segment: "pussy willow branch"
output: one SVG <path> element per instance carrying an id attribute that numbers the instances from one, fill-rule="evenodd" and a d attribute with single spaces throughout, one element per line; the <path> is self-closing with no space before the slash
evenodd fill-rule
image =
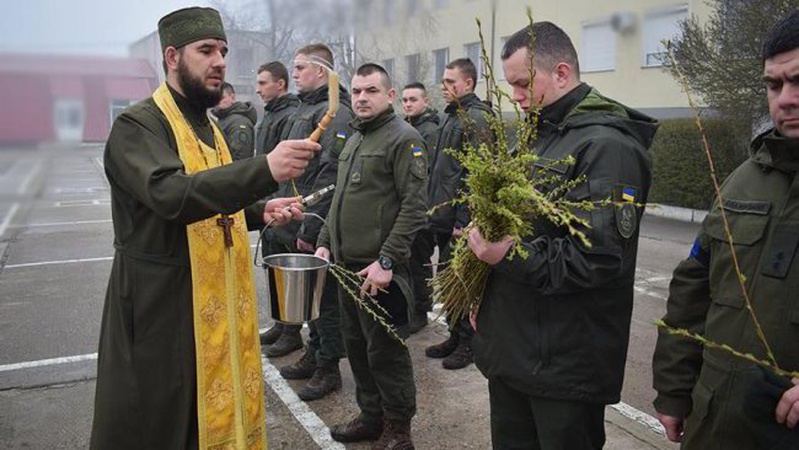
<path id="1" fill-rule="evenodd" d="M 778 375 L 782 376 L 799 377 L 799 371 L 788 371 L 780 368 L 771 361 L 760 359 L 749 353 L 745 353 L 738 351 L 726 344 L 720 344 L 710 341 L 700 334 L 693 333 L 686 329 L 671 327 L 661 320 L 657 320 L 654 324 L 670 334 L 682 336 L 693 340 L 701 344 L 706 347 L 718 349 L 731 353 L 737 357 L 742 358 L 754 363 L 768 368 Z"/>
<path id="2" fill-rule="evenodd" d="M 702 140 L 703 145 L 710 169 L 710 174 L 717 200 L 716 203 L 721 215 L 728 245 L 731 252 L 733 264 L 745 303 L 747 309 L 755 327 L 758 338 L 765 348 L 767 356 L 773 367 L 779 370 L 778 364 L 755 312 L 746 287 L 746 278 L 741 269 L 734 246 L 732 235 L 724 208 L 720 185 L 716 174 L 714 161 L 703 124 L 697 107 L 690 92 L 690 87 L 674 56 L 672 47 L 667 41 L 668 56 L 686 95 Z"/>
<path id="3" fill-rule="evenodd" d="M 328 271 L 333 275 L 344 290 L 355 302 L 356 306 L 363 310 L 374 320 L 383 327 L 388 334 L 403 345 L 407 347 L 406 341 L 399 336 L 395 327 L 387 322 L 386 318 L 390 315 L 379 303 L 375 298 L 359 289 L 361 282 L 361 278 L 355 273 L 350 271 L 339 265 L 331 264 Z M 369 301 L 364 300 L 365 296 Z"/>

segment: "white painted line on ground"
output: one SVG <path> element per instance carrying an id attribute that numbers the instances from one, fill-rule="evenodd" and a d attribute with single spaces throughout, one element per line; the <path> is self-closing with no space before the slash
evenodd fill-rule
<path id="1" fill-rule="evenodd" d="M 42 227 L 63 226 L 82 225 L 93 224 L 110 223 L 113 221 L 110 219 L 105 219 L 101 220 L 91 220 L 81 221 L 59 222 L 40 223 L 36 223 L 24 225 L 18 225 L 14 228 L 27 228 Z"/>
<path id="2" fill-rule="evenodd" d="M 39 159 L 33 169 L 29 172 L 24 180 L 20 185 L 17 190 L 18 195 L 24 194 L 27 190 L 29 185 L 32 181 L 34 177 L 38 172 L 41 167 L 42 163 L 42 159 Z"/>
<path id="3" fill-rule="evenodd" d="M 113 257 L 99 257 L 97 258 L 93 258 L 75 259 L 65 260 L 47 261 L 30 263 L 16 264 L 7 265 L 3 268 L 7 269 L 33 267 L 51 265 L 60 265 L 65 264 L 84 263 L 91 262 L 108 261 L 113 260 Z"/>
<path id="4" fill-rule="evenodd" d="M 9 371 L 27 369 L 39 367 L 70 363 L 93 360 L 97 360 L 97 353 L 91 353 L 93 354 L 88 354 L 65 357 L 56 358 L 34 361 L 24 362 L 4 365 L 0 365 L 0 372 L 5 372 Z"/>
<path id="5" fill-rule="evenodd" d="M 2 223 L 0 223 L 0 237 L 2 237 L 7 229 L 8 229 L 13 217 L 16 213 L 19 208 L 19 203 L 14 203 L 11 207 L 9 213 L 5 217 Z"/>
<path id="6" fill-rule="evenodd" d="M 623 402 L 618 403 L 610 406 L 624 416 L 634 421 L 643 425 L 659 435 L 665 436 L 665 430 L 661 423 L 655 418 Z"/>
<path id="7" fill-rule="evenodd" d="M 667 301 L 667 297 L 659 293 L 644 287 L 641 287 L 636 284 L 634 287 L 634 290 L 639 293 L 648 296 L 664 301 Z"/>
<path id="8" fill-rule="evenodd" d="M 276 367 L 269 362 L 266 358 L 262 356 L 263 373 L 263 377 L 265 381 L 277 394 L 280 399 L 288 408 L 291 413 L 295 418 L 308 433 L 315 443 L 323 449 L 345 450 L 345 446 L 333 440 L 329 433 L 328 426 L 310 409 L 306 403 L 301 400 L 290 386 L 280 375 Z"/>

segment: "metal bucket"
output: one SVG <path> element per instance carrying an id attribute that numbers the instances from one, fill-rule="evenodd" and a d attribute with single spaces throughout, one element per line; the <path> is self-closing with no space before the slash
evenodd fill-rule
<path id="1" fill-rule="evenodd" d="M 271 318 L 279 322 L 291 324 L 299 324 L 319 318 L 321 299 L 329 262 L 319 257 L 308 254 L 293 253 L 268 255 L 262 259 L 266 274 L 267 300 L 267 310 Z"/>

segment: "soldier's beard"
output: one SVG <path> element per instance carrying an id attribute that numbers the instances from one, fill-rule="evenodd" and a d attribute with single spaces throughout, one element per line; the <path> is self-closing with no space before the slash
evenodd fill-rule
<path id="1" fill-rule="evenodd" d="M 184 60 L 178 60 L 178 82 L 184 95 L 189 102 L 199 108 L 206 109 L 216 106 L 222 98 L 221 84 L 218 89 L 210 89 L 203 85 L 202 81 L 199 77 L 195 77 L 190 71 L 183 61 Z"/>

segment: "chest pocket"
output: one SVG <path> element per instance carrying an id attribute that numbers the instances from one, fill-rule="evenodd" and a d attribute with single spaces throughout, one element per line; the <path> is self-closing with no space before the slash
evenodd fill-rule
<path id="1" fill-rule="evenodd" d="M 763 240 L 770 218 L 768 214 L 770 202 L 743 202 L 730 199 L 724 199 L 725 211 L 735 251 L 739 264 L 747 278 L 747 287 L 755 277 L 755 270 L 758 266 L 763 247 Z M 735 272 L 727 235 L 721 213 L 717 208 L 708 214 L 704 224 L 704 231 L 711 240 L 710 247 L 711 260 L 710 273 L 711 295 L 716 303 L 740 309 L 744 302 L 737 276 Z"/>
<path id="2" fill-rule="evenodd" d="M 311 112 L 303 114 L 299 114 L 294 117 L 289 138 L 294 139 L 298 139 L 307 138 L 312 133 L 315 128 L 314 121 L 314 114 Z"/>

